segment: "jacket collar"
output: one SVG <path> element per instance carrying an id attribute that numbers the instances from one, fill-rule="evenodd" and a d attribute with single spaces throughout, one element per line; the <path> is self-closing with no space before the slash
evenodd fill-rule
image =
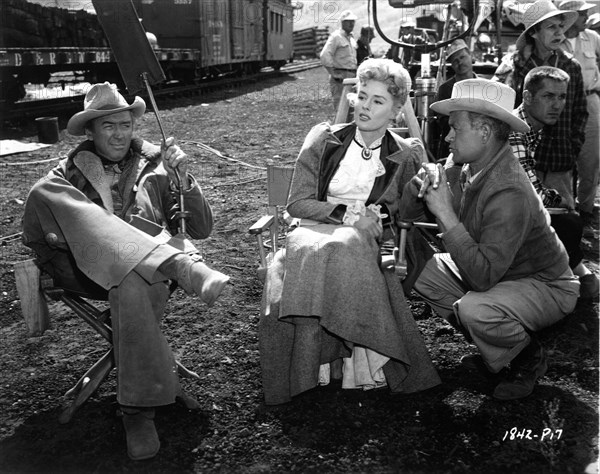
<path id="1" fill-rule="evenodd" d="M 82 150 L 73 157 L 73 163 L 79 170 L 99 195 L 105 208 L 112 213 L 114 213 L 113 202 L 109 185 L 105 178 L 105 175 L 102 162 L 98 156 L 91 152 L 86 150 Z"/>
<path id="2" fill-rule="evenodd" d="M 500 167 L 500 162 L 507 160 L 517 160 L 512 152 L 512 147 L 508 144 L 503 145 L 478 174 L 478 178 L 473 182 L 481 185 L 487 181 L 488 181 L 487 176 L 496 172 L 494 171 L 499 165 Z M 469 188 L 472 189 L 473 187 Z"/>
<path id="3" fill-rule="evenodd" d="M 324 140 L 325 146 L 323 151 L 319 176 L 317 200 L 325 201 L 328 187 L 356 133 L 356 123 L 352 123 L 332 126 Z M 398 166 L 406 156 L 411 154 L 410 148 L 402 138 L 388 130 L 383 137 L 380 159 L 387 173 L 376 179 L 372 190 L 367 202 L 369 204 L 377 201 L 387 188 Z"/>
<path id="4" fill-rule="evenodd" d="M 106 181 L 105 176 L 102 159 L 97 155 L 93 142 L 87 140 L 81 144 L 73 151 L 69 154 L 68 161 L 72 163 L 82 174 L 99 195 L 105 208 L 110 212 L 114 212 L 112 197 L 109 183 Z M 139 179 L 146 167 L 157 162 L 160 157 L 160 152 L 155 145 L 153 145 L 140 139 L 134 138 L 131 143 L 130 151 L 131 155 L 130 159 L 137 160 L 138 164 L 135 174 L 135 179 L 130 179 L 126 191 L 126 197 L 129 190 Z"/>

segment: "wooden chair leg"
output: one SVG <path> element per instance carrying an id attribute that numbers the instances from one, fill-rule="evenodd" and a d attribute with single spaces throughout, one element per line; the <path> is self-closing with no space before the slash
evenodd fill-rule
<path id="1" fill-rule="evenodd" d="M 21 304 L 22 313 L 26 323 L 29 336 L 41 336 L 44 332 L 50 326 L 50 322 L 47 304 L 40 286 L 40 279 L 41 273 L 34 260 L 30 259 L 25 261 L 17 262 L 14 267 L 14 272 L 17 290 Z"/>
<path id="2" fill-rule="evenodd" d="M 64 424 L 70 422 L 76 410 L 96 391 L 99 386 L 106 378 L 115 365 L 113 351 L 112 347 L 107 353 L 94 364 L 65 395 L 67 397 L 74 395 L 75 399 L 71 403 L 59 416 L 59 423 Z"/>

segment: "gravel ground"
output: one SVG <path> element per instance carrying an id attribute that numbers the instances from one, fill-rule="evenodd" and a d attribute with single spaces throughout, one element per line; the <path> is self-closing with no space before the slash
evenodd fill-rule
<path id="1" fill-rule="evenodd" d="M 42 337 L 28 338 L 14 282 L 13 263 L 30 258 L 29 251 L 16 241 L 0 247 L 0 473 L 110 473 L 114 472 L 207 473 L 351 472 L 356 473 L 536 472 L 581 473 L 598 458 L 598 302 L 579 304 L 573 314 L 540 335 L 551 356 L 551 366 L 532 396 L 520 401 L 500 403 L 491 397 L 492 381 L 477 378 L 458 367 L 460 356 L 475 349 L 413 294 L 409 301 L 444 384 L 436 389 L 411 396 L 392 396 L 385 390 L 358 392 L 325 387 L 314 390 L 275 410 L 263 407 L 256 332 L 262 286 L 256 277 L 257 246 L 246 230 L 266 209 L 265 165 L 269 160 L 292 164 L 310 126 L 333 117 L 324 70 L 320 68 L 267 81 L 263 84 L 217 92 L 197 98 L 158 104 L 168 133 L 175 136 L 192 159 L 192 169 L 213 205 L 217 222 L 212 237 L 198 243 L 208 263 L 232 276 L 231 290 L 209 310 L 179 290 L 170 301 L 163 327 L 179 360 L 200 375 L 200 380 L 184 379 L 183 386 L 200 401 L 201 409 L 193 412 L 175 404 L 158 410 L 156 422 L 163 448 L 153 460 L 135 463 L 127 459 L 123 428 L 116 412 L 114 373 L 66 426 L 57 423 L 65 392 L 108 346 L 59 303 L 50 303 L 52 326 Z M 0 158 L 2 237 L 18 232 L 27 190 L 57 162 L 45 161 L 63 155 L 78 142 L 61 130 L 61 142 L 35 152 Z M 585 262 L 598 275 L 598 221 L 595 233 L 584 240 Z M 35 133 L 27 123 L 3 128 L 1 136 L 36 141 Z M 159 137 L 155 117 L 148 112 L 139 124 L 140 135 Z M 228 155 L 228 160 L 203 151 L 196 142 L 202 142 Z"/>

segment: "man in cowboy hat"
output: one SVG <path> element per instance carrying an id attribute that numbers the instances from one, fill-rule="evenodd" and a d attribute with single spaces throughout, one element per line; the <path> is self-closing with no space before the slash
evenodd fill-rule
<path id="1" fill-rule="evenodd" d="M 564 51 L 573 55 L 581 67 L 587 104 L 588 118 L 585 130 L 585 140 L 577 158 L 577 196 L 578 208 L 585 225 L 590 226 L 594 219 L 594 203 L 598 186 L 600 157 L 600 71 L 599 67 L 600 57 L 600 34 L 590 29 L 585 29 L 590 10 L 596 5 L 580 0 L 564 0 L 559 5 L 560 10 L 576 11 L 578 15 L 577 19 L 565 33 L 566 37 L 561 46 Z"/>
<path id="2" fill-rule="evenodd" d="M 447 163 L 445 168 L 427 164 L 405 188 L 400 209 L 405 209 L 405 220 L 420 220 L 431 212 L 438 223 L 445 252 L 436 254 L 425 266 L 414 288 L 439 314 L 464 333 L 479 349 L 479 354 L 464 356 L 461 362 L 465 367 L 481 370 L 488 374 L 504 373 L 493 393 L 495 398 L 503 400 L 522 398 L 532 393 L 535 383 L 547 370 L 546 354 L 533 333 L 560 320 L 575 307 L 580 286 L 569 267 L 566 251 L 547 221 L 547 214 L 520 164 L 515 158 L 508 143 L 509 131 L 527 132 L 527 124 L 512 114 L 516 92 L 507 86 L 484 79 L 468 79 L 455 84 L 451 98 L 430 105 L 435 112 L 449 115 L 450 130 L 448 138 L 453 163 Z"/>
<path id="3" fill-rule="evenodd" d="M 470 50 L 465 41 L 461 39 L 457 39 L 451 43 L 446 54 L 446 61 L 450 63 L 454 72 L 454 76 L 440 85 L 436 94 L 434 101 L 444 100 L 450 98 L 453 87 L 455 83 L 466 79 L 476 78 L 477 76 L 473 71 L 473 62 Z M 440 131 L 440 136 L 437 155 L 438 159 L 444 158 L 448 156 L 448 144 L 444 139 L 449 131 L 448 120 L 446 116 L 442 116 L 437 120 Z"/>
<path id="4" fill-rule="evenodd" d="M 189 400 L 181 391 L 174 356 L 159 326 L 169 294 L 169 281 L 176 281 L 186 292 L 197 295 L 210 306 L 215 301 L 229 278 L 209 268 L 195 255 L 188 254 L 186 241 L 179 236 L 170 238 L 177 230 L 178 195 L 180 185 L 183 189 L 185 209 L 190 213 L 187 229 L 191 238 L 204 239 L 211 233 L 213 219 L 211 209 L 193 176 L 187 173 L 188 158 L 170 137 L 160 148 L 133 136 L 136 121 L 145 113 L 145 103 L 139 96 L 129 105 L 113 84 L 105 83 L 91 86 L 84 99 L 84 110 L 72 116 L 67 125 L 68 133 L 87 137 L 84 141 L 31 189 L 25 207 L 23 222 L 23 242 L 37 253 L 40 264 L 54 279 L 56 285 L 78 293 L 109 300 L 115 360 L 117 369 L 117 398 L 123 417 L 129 456 L 135 460 L 151 458 L 158 452 L 160 444 L 153 420 L 155 407 L 173 403 L 177 397 Z"/>
<path id="5" fill-rule="evenodd" d="M 357 66 L 357 44 L 352 34 L 357 18 L 357 16 L 349 10 L 346 10 L 341 13 L 340 18 L 341 28 L 333 32 L 329 37 L 320 54 L 320 59 L 322 64 L 328 72 L 330 77 L 330 89 L 333 100 L 334 111 L 337 111 L 341 98 L 344 78 L 355 78 Z"/>
<path id="6" fill-rule="evenodd" d="M 539 144 L 536 171 L 541 181 L 548 187 L 555 189 L 568 200 L 568 208 L 575 208 L 572 182 L 575 163 L 585 140 L 585 129 L 588 116 L 582 73 L 579 63 L 570 55 L 561 51 L 561 45 L 564 39 L 564 33 L 576 20 L 578 16 L 577 12 L 560 10 L 549 0 L 538 0 L 528 6 L 523 17 L 525 29 L 517 40 L 515 53 L 505 57 L 495 73 L 495 78 L 511 86 L 517 93 L 516 105 L 521 104 L 524 78 L 534 67 L 545 66 L 557 67 L 569 74 L 570 79 L 567 91 L 566 106 L 557 123 L 550 127 L 549 134 L 553 139 Z"/>

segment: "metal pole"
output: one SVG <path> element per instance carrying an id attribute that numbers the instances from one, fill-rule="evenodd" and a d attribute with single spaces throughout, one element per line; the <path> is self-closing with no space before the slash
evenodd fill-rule
<path id="1" fill-rule="evenodd" d="M 180 233 L 186 235 L 186 218 L 188 214 L 185 208 L 183 184 L 179 171 L 175 168 L 175 172 L 179 194 L 179 204 L 180 210 L 176 214 L 177 219 L 179 220 L 178 225 Z M 153 111 L 155 114 L 165 147 L 167 138 L 156 104 L 149 81 L 147 76 L 147 72 L 143 72 L 141 76 L 147 91 L 152 107 Z"/>

